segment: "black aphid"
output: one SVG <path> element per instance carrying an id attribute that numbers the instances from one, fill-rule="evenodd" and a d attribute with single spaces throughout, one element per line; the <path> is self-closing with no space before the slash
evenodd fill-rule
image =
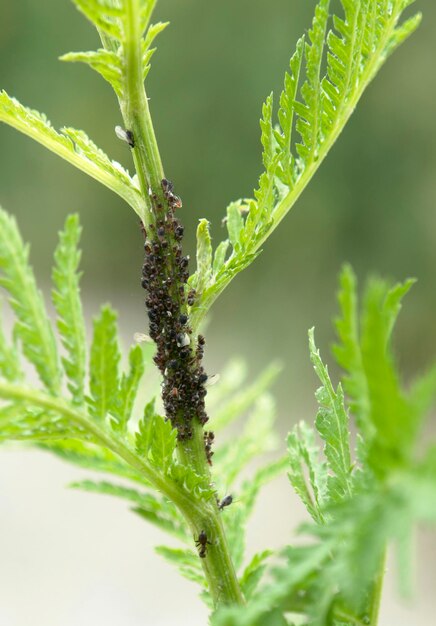
<path id="1" fill-rule="evenodd" d="M 226 507 L 232 504 L 233 500 L 233 496 L 231 494 L 226 496 L 225 496 L 222 500 L 218 502 L 218 509 L 221 511 Z"/>
<path id="2" fill-rule="evenodd" d="M 197 540 L 195 540 L 195 544 L 199 549 L 199 554 L 200 558 L 205 558 L 207 553 L 207 545 L 212 545 L 212 543 L 208 540 L 206 532 L 202 530 L 199 535 Z"/>

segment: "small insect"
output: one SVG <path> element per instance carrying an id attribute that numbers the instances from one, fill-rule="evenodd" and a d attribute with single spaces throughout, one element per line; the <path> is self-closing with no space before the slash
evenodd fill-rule
<path id="1" fill-rule="evenodd" d="M 149 343 L 153 341 L 150 336 L 140 332 L 136 332 L 135 334 L 134 332 L 134 341 L 137 343 L 145 343 L 145 342 Z"/>
<path id="2" fill-rule="evenodd" d="M 161 182 L 161 186 L 164 193 L 171 193 L 173 190 L 173 183 L 170 181 L 166 179 L 162 179 Z"/>
<path id="3" fill-rule="evenodd" d="M 215 438 L 214 431 L 204 431 L 204 441 L 205 453 L 208 464 L 212 466 L 212 456 L 215 454 L 212 450 L 212 446 Z M 202 422 L 203 424 L 207 422 L 207 417 L 204 414 Z M 206 419 L 204 422 L 204 417 L 206 417 Z"/>
<path id="4" fill-rule="evenodd" d="M 169 204 L 170 206 L 173 210 L 181 208 L 183 206 L 182 201 L 180 197 L 172 193 L 168 193 L 167 195 Z"/>
<path id="5" fill-rule="evenodd" d="M 209 376 L 205 384 L 205 385 L 209 387 L 214 385 L 218 383 L 220 379 L 220 374 L 214 374 L 210 376 Z"/>
<path id="6" fill-rule="evenodd" d="M 134 136 L 132 131 L 124 129 L 120 126 L 116 126 L 115 129 L 115 133 L 118 138 L 122 141 L 123 141 L 129 145 L 129 147 L 134 148 L 135 146 Z"/>
<path id="7" fill-rule="evenodd" d="M 176 338 L 176 343 L 179 348 L 182 348 L 187 346 L 190 345 L 190 338 L 188 334 L 186 333 L 179 333 Z"/>
<path id="8" fill-rule="evenodd" d="M 206 532 L 202 530 L 199 535 L 197 541 L 196 539 L 195 544 L 199 549 L 199 557 L 201 558 L 205 558 L 207 553 L 207 545 L 212 545 L 212 543 L 208 540 Z"/>
<path id="9" fill-rule="evenodd" d="M 232 504 L 233 500 L 233 496 L 230 494 L 226 496 L 220 501 L 218 501 L 218 509 L 221 511 L 226 507 Z"/>
<path id="10" fill-rule="evenodd" d="M 191 289 L 188 294 L 187 297 L 187 304 L 192 307 L 195 301 L 196 294 L 196 290 L 195 289 Z"/>

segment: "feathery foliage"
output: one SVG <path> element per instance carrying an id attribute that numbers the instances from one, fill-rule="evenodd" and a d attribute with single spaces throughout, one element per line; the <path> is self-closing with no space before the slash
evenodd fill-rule
<path id="1" fill-rule="evenodd" d="M 62 358 L 62 363 L 66 374 L 69 380 L 68 387 L 72 394 L 74 402 L 79 405 L 83 404 L 84 396 L 84 384 L 86 373 L 86 338 L 79 284 L 80 276 L 78 269 L 80 261 L 80 254 L 78 247 L 81 232 L 78 215 L 70 215 L 65 224 L 65 230 L 61 232 L 59 244 L 54 254 L 55 264 L 53 271 L 53 285 L 52 298 L 58 316 L 57 325 L 62 343 L 67 353 L 66 357 Z"/>
<path id="2" fill-rule="evenodd" d="M 216 455 L 216 484 L 179 460 L 176 454 L 176 430 L 156 412 L 154 399 L 145 403 L 142 419 L 138 420 L 138 410 L 142 402 L 139 391 L 141 378 L 150 364 L 151 354 L 139 344 L 130 348 L 127 371 L 121 371 L 121 357 L 115 312 L 106 304 L 95 319 L 88 368 L 86 363 L 85 330 L 80 293 L 80 253 L 78 246 L 81 230 L 77 214 L 68 217 L 56 248 L 52 295 L 58 317 L 59 349 L 53 333 L 49 317 L 28 261 L 28 249 L 22 240 L 15 221 L 1 210 L 0 249 L 1 284 L 6 290 L 17 319 L 13 343 L 9 343 L 2 332 L 0 336 L 0 399 L 0 440 L 27 440 L 71 463 L 136 483 L 140 488 L 105 481 L 87 480 L 72 485 L 85 491 L 117 496 L 131 503 L 133 512 L 192 547 L 192 536 L 177 506 L 184 499 L 216 506 L 217 493 L 232 487 L 240 474 L 255 458 L 276 447 L 277 440 L 271 433 L 275 406 L 267 390 L 280 370 L 276 365 L 270 367 L 253 383 L 244 388 L 233 384 L 241 380 L 240 365 L 232 362 L 223 374 L 223 389 L 218 385 L 211 389 L 212 406 L 221 406 L 216 413 L 216 427 L 221 430 L 246 413 L 248 420 L 237 441 L 237 448 L 225 443 Z M 260 488 L 284 469 L 284 460 L 267 465 L 237 487 L 238 499 L 231 515 L 227 510 L 222 516 L 228 529 L 231 548 L 239 568 L 243 565 L 242 527 L 247 522 Z M 159 547 L 158 552 L 180 567 L 182 574 L 201 584 L 203 599 L 210 605 L 210 595 L 195 550 Z M 253 559 L 241 573 L 241 582 L 252 594 L 265 566 L 266 552 Z M 21 356 L 26 358 L 36 367 L 43 388 L 24 378 Z M 60 367 L 58 353 L 63 348 L 65 352 Z M 64 381 L 70 392 L 68 400 L 63 391 Z M 263 419 L 262 432 L 254 426 Z M 157 486 L 162 495 L 150 493 Z M 244 449 L 244 454 L 234 454 L 236 450 Z"/>
<path id="3" fill-rule="evenodd" d="M 207 398 L 212 430 L 203 430 L 204 422 L 194 424 L 192 431 L 177 431 L 162 414 L 157 388 L 151 398 L 142 397 L 141 382 L 153 360 L 151 351 L 140 345 L 131 346 L 125 368 L 118 335 L 117 314 L 106 304 L 94 320 L 89 356 L 80 293 L 79 217 L 68 217 L 55 252 L 52 297 L 57 317 L 57 337 L 30 266 L 28 247 L 24 244 L 14 219 L 0 209 L 0 284 L 5 290 L 16 322 L 10 340 L 0 326 L 0 441 L 25 440 L 75 465 L 114 477 L 116 481 L 90 479 L 71 485 L 84 491 L 116 496 L 129 503 L 133 511 L 182 543 L 182 547 L 158 546 L 157 552 L 180 569 L 181 574 L 200 586 L 202 600 L 213 610 L 213 626 L 286 626 L 295 622 L 319 626 L 376 626 L 384 558 L 388 545 L 396 541 L 407 571 L 407 547 L 416 522 L 436 522 L 436 447 L 417 455 L 419 429 L 436 396 L 436 366 L 407 389 L 403 386 L 390 348 L 393 328 L 411 281 L 392 287 L 377 278 L 368 283 L 359 314 L 355 276 L 347 266 L 341 274 L 340 316 L 336 323 L 338 340 L 333 352 L 344 374 L 335 387 L 315 345 L 313 330 L 309 334 L 310 357 L 320 383 L 315 430 L 302 422 L 287 436 L 288 456 L 259 463 L 259 459 L 278 448 L 274 428 L 275 405 L 269 390 L 280 368 L 273 364 L 247 385 L 245 365 L 233 360 Z M 275 114 L 273 93 L 262 106 L 261 133 L 263 171 L 252 197 L 231 202 L 226 211 L 227 238 L 213 250 L 208 221 L 201 218 L 197 231 L 197 271 L 188 278 L 188 305 L 176 317 L 188 333 L 159 333 L 186 349 L 212 304 L 230 281 L 259 255 L 262 245 L 295 203 L 337 139 L 363 93 L 389 55 L 417 28 L 420 14 L 404 20 L 403 13 L 413 0 L 339 0 L 339 14 L 332 14 L 329 0 L 319 0 L 309 33 L 297 42 Z M 44 115 L 23 106 L 4 91 L 0 91 L 0 121 L 18 129 L 118 194 L 135 210 L 148 233 L 155 229 L 170 264 L 184 230 L 172 213 L 182 205 L 164 176 L 144 88 L 156 37 L 168 24 L 150 22 L 157 0 L 72 0 L 79 11 L 96 27 L 102 47 L 94 51 L 66 53 L 62 61 L 85 63 L 102 76 L 115 91 L 125 128 L 116 127 L 116 135 L 130 146 L 137 175 L 133 176 L 99 149 L 82 131 L 64 127 L 58 133 Z M 262 486 L 284 472 L 312 518 L 301 530 L 311 542 L 281 550 L 279 564 L 270 565 L 271 549 L 246 556 L 245 529 Z M 204 342 L 199 336 L 195 354 L 183 351 L 185 363 L 168 359 L 168 368 L 181 368 L 188 376 L 179 378 L 181 385 L 195 387 L 190 399 L 198 401 L 208 378 L 202 367 L 190 372 L 196 359 L 200 363 Z M 162 393 L 164 408 L 179 395 L 178 384 Z M 34 367 L 40 382 L 25 373 L 24 358 Z M 167 215 L 171 214 L 174 233 L 166 234 Z M 173 287 L 178 294 L 184 294 L 186 279 Z M 225 440 L 214 452 L 215 432 Z M 356 446 L 353 441 L 351 418 L 358 429 Z M 159 223 L 165 202 L 170 210 Z M 168 283 L 180 280 L 170 272 Z M 179 409 L 190 414 L 191 406 Z"/>
<path id="4" fill-rule="evenodd" d="M 21 105 L 15 98 L 11 98 L 5 91 L 0 91 L 0 122 L 4 122 L 30 137 L 45 147 L 104 185 L 119 195 L 142 217 L 145 204 L 134 181 L 119 163 L 110 160 L 105 153 L 92 142 L 84 132 L 70 128 L 62 128 L 59 133 L 53 128 L 45 115 Z"/>
<path id="5" fill-rule="evenodd" d="M 261 131 L 264 171 L 261 175 L 253 199 L 234 201 L 227 208 L 227 221 L 228 239 L 217 247 L 214 257 L 213 272 L 191 311 L 191 315 L 199 322 L 213 302 L 237 274 L 254 261 L 265 241 L 293 206 L 337 139 L 354 110 L 364 91 L 388 57 L 418 26 L 421 18 L 420 13 L 402 22 L 403 12 L 414 0 L 393 0 L 382 2 L 375 0 L 340 0 L 342 13 L 329 17 L 330 0 L 320 0 L 315 10 L 312 26 L 307 35 L 299 40 L 284 80 L 284 88 L 279 98 L 278 123 L 273 120 L 273 95 L 268 96 L 262 108 Z"/>
<path id="6" fill-rule="evenodd" d="M 324 442 L 324 456 L 315 438 L 315 432 L 303 422 L 288 435 L 289 469 L 290 482 L 312 518 L 312 522 L 303 525 L 300 532 L 311 537 L 312 542 L 296 547 L 288 547 L 281 553 L 282 563 L 271 570 L 273 582 L 263 586 L 244 608 L 223 609 L 214 615 L 213 626 L 259 626 L 266 623 L 284 623 L 284 614 L 293 614 L 314 626 L 375 624 L 386 549 L 393 543 L 400 552 L 402 586 L 407 585 L 410 566 L 409 548 L 416 523 L 436 523 L 436 477 L 433 445 L 424 453 L 418 450 L 419 436 L 418 428 L 436 399 L 436 378 L 434 367 L 407 390 L 402 386 L 391 350 L 391 337 L 402 299 L 414 281 L 392 286 L 376 278 L 367 283 L 360 316 L 357 309 L 356 278 L 347 265 L 341 275 L 339 298 L 341 317 L 337 322 L 338 340 L 333 352 L 346 372 L 336 392 L 315 345 L 313 330 L 309 332 L 310 355 L 322 387 L 315 393 L 320 407 L 315 423 L 317 433 Z M 354 452 L 350 432 L 350 416 L 354 418 L 358 431 L 358 449 Z M 347 406 L 342 390 L 342 383 L 354 393 L 357 379 L 360 385 Z M 387 427 L 395 415 L 400 422 L 403 435 L 399 436 L 399 428 Z M 362 406 L 367 407 L 369 430 L 362 419 Z M 380 376 L 380 368 L 386 369 L 389 364 L 389 377 Z M 362 390 L 368 390 L 365 398 L 361 398 Z"/>

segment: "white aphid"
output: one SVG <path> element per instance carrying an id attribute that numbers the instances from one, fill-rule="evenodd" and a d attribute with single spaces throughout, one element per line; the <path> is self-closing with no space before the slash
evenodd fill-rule
<path id="1" fill-rule="evenodd" d="M 115 133 L 119 140 L 129 143 L 128 142 L 128 136 L 126 130 L 121 127 L 122 126 L 117 125 L 115 128 Z"/>
<path id="2" fill-rule="evenodd" d="M 133 135 L 132 131 L 127 130 L 118 125 L 115 128 L 115 133 L 118 138 L 119 139 L 124 142 L 128 144 L 129 146 L 133 148 L 134 146 L 134 142 Z"/>
<path id="3" fill-rule="evenodd" d="M 149 343 L 153 341 L 150 336 L 140 332 L 135 332 L 133 337 L 135 342 L 139 343 L 143 343 L 145 342 Z"/>
<path id="4" fill-rule="evenodd" d="M 209 376 L 206 382 L 205 381 L 205 386 L 212 386 L 219 382 L 220 378 L 220 374 L 214 374 L 210 376 Z"/>
<path id="5" fill-rule="evenodd" d="M 177 346 L 180 348 L 190 345 L 190 338 L 188 334 L 186 333 L 181 333 L 177 336 L 176 340 Z"/>

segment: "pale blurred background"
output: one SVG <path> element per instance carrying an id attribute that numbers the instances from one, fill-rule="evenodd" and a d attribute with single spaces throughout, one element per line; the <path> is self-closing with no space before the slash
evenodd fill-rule
<path id="1" fill-rule="evenodd" d="M 436 262 L 436 131 L 435 102 L 436 5 L 422 0 L 414 5 L 425 13 L 420 30 L 391 58 L 362 100 L 351 122 L 297 206 L 265 246 L 261 259 L 237 278 L 216 304 L 208 331 L 207 370 L 219 372 L 230 355 L 239 354 L 248 359 L 254 376 L 269 361 L 280 358 L 286 367 L 275 387 L 282 436 L 298 418 L 313 419 L 315 381 L 307 355 L 307 328 L 316 325 L 319 346 L 326 357 L 333 338 L 331 318 L 335 311 L 336 276 L 342 263 L 350 260 L 360 277 L 375 271 L 399 280 L 412 275 L 419 279 L 403 310 L 395 343 L 404 375 L 408 379 L 428 365 L 436 354 L 434 267 Z M 141 626 L 202 626 L 207 620 L 194 588 L 151 551 L 164 537 L 127 511 L 123 502 L 64 489 L 69 481 L 89 475 L 38 452 L 21 451 L 15 447 L 0 451 L 0 626 Z M 148 94 L 166 172 L 183 199 L 188 251 L 193 252 L 193 234 L 199 217 L 209 218 L 216 243 L 224 236 L 220 223 L 229 200 L 250 195 L 261 168 L 258 121 L 262 102 L 273 88 L 277 94 L 297 37 L 309 27 L 315 0 L 230 0 L 215 2 L 160 0 L 156 16 L 172 24 L 160 37 L 148 81 Z M 101 302 L 110 301 L 119 311 L 123 335 L 128 343 L 134 332 L 146 329 L 139 279 L 142 250 L 136 215 L 114 195 L 16 132 L 0 125 L 0 204 L 16 216 L 26 239 L 32 241 L 32 261 L 42 284 L 47 285 L 57 233 L 69 211 L 79 211 L 83 226 L 83 291 L 87 315 L 92 317 Z M 66 51 L 96 48 L 96 33 L 67 0 L 0 0 L 0 86 L 29 106 L 45 112 L 56 126 L 69 125 L 84 129 L 111 156 L 131 167 L 128 149 L 116 139 L 112 128 L 121 121 L 109 85 L 83 65 L 61 65 L 56 58 Z M 417 591 L 413 607 L 397 600 L 393 578 L 389 577 L 380 626 L 434 624 L 435 536 L 428 532 L 418 538 Z M 250 530 L 250 550 L 285 544 L 304 514 L 284 480 L 274 483 L 262 498 Z"/>

